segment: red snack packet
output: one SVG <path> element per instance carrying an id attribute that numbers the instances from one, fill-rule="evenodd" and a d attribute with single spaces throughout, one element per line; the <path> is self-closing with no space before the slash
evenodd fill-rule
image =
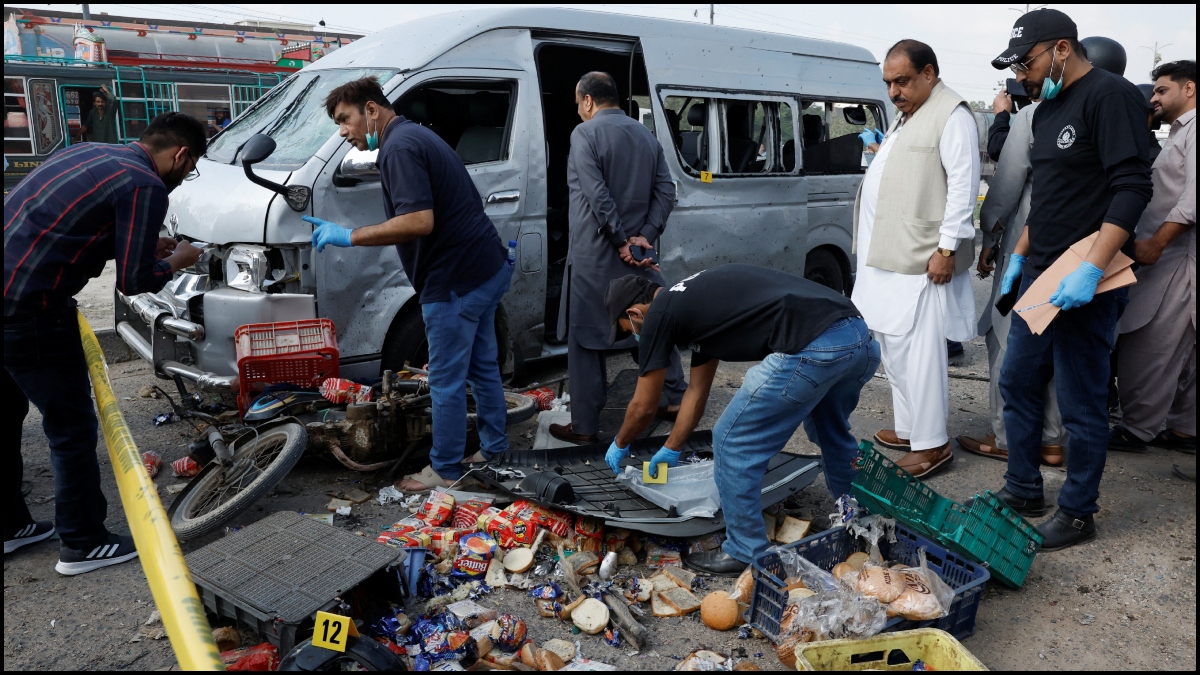
<path id="1" fill-rule="evenodd" d="M 571 528 L 571 516 L 539 506 L 525 500 L 517 500 L 504 510 L 510 514 L 510 520 L 525 520 L 536 526 L 545 528 L 561 537 L 567 536 Z"/>
<path id="2" fill-rule="evenodd" d="M 458 529 L 465 529 L 469 530 L 477 528 L 479 516 L 492 505 L 492 499 L 471 499 L 455 506 L 451 520 L 452 526 Z"/>
<path id="3" fill-rule="evenodd" d="M 436 527 L 426 527 L 421 530 L 420 534 L 428 535 L 430 539 L 429 549 L 439 558 L 443 557 L 447 553 L 455 551 L 459 540 L 467 531 L 452 528 Z"/>
<path id="4" fill-rule="evenodd" d="M 161 455 L 153 451 L 148 451 L 143 453 L 142 458 L 143 464 L 151 479 L 155 478 L 160 471 L 163 461 Z"/>
<path id="5" fill-rule="evenodd" d="M 278 649 L 267 641 L 256 646 L 240 648 L 220 653 L 220 658 L 226 664 L 226 671 L 273 671 L 277 669 L 279 664 L 279 656 Z"/>
<path id="6" fill-rule="evenodd" d="M 427 534 L 417 532 L 399 533 L 384 531 L 377 538 L 377 542 L 388 546 L 400 548 L 430 548 L 431 544 L 431 537 Z"/>
<path id="7" fill-rule="evenodd" d="M 550 410 L 556 395 L 551 387 L 546 386 L 528 391 L 521 394 L 533 399 L 540 410 Z"/>
<path id="8" fill-rule="evenodd" d="M 508 548 L 532 544 L 536 536 L 537 527 L 526 520 L 518 518 L 514 520 L 502 512 L 493 517 L 488 522 L 486 528 L 487 533 L 497 540 L 501 547 Z"/>
<path id="9" fill-rule="evenodd" d="M 200 472 L 202 467 L 194 460 L 190 457 L 184 457 L 172 462 L 172 468 L 175 476 L 188 478 L 196 476 Z"/>
<path id="10" fill-rule="evenodd" d="M 579 516 L 576 521 L 575 526 L 576 533 L 586 538 L 591 539 L 604 540 L 604 527 L 602 522 L 594 518 L 583 516 Z"/>
<path id="11" fill-rule="evenodd" d="M 449 522 L 456 502 L 452 496 L 444 492 L 434 490 L 421 505 L 414 517 L 420 520 L 428 526 L 441 526 Z"/>
<path id="12" fill-rule="evenodd" d="M 362 403 L 371 401 L 371 387 L 342 378 L 327 378 L 319 387 L 320 394 L 328 400 L 334 403 Z"/>

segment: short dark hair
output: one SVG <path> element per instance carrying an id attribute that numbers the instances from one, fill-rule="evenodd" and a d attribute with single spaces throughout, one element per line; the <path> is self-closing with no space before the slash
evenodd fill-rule
<path id="1" fill-rule="evenodd" d="M 207 143 L 207 135 L 204 125 L 197 119 L 185 113 L 177 112 L 168 112 L 155 117 L 149 124 L 139 140 L 153 151 L 161 151 L 180 146 L 187 147 L 192 157 L 199 158 L 205 154 Z"/>
<path id="2" fill-rule="evenodd" d="M 940 75 L 940 70 L 935 53 L 929 45 L 913 39 L 905 39 L 898 42 L 890 48 L 885 56 L 885 60 L 897 53 L 903 53 L 909 60 L 917 72 L 922 72 L 927 65 L 932 65 L 936 77 Z"/>
<path id="3" fill-rule="evenodd" d="M 340 103 L 355 106 L 362 112 L 367 102 L 373 102 L 388 109 L 392 109 L 392 104 L 385 96 L 378 81 L 375 77 L 371 76 L 349 82 L 334 88 L 326 97 L 324 103 L 327 115 L 333 119 L 336 108 Z"/>
<path id="4" fill-rule="evenodd" d="M 1179 60 L 1161 64 L 1151 72 L 1151 80 L 1156 81 L 1161 77 L 1168 77 L 1175 82 L 1182 85 L 1189 81 L 1196 82 L 1196 60 Z"/>
<path id="5" fill-rule="evenodd" d="M 102 90 L 95 90 L 92 96 L 92 100 L 99 99 L 103 100 L 107 103 L 107 98 Z"/>
<path id="6" fill-rule="evenodd" d="M 619 94 L 614 79 L 607 72 L 593 71 L 582 76 L 579 81 L 578 86 L 580 97 L 590 96 L 596 104 L 604 106 L 616 106 L 619 102 Z"/>

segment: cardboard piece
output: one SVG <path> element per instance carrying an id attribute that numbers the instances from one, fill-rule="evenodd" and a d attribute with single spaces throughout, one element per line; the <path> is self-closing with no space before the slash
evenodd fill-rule
<path id="1" fill-rule="evenodd" d="M 1032 333 L 1041 335 L 1062 309 L 1048 302 L 1064 278 L 1077 269 L 1089 253 L 1099 234 L 1097 232 L 1075 243 L 1035 280 L 1015 304 L 1016 310 L 1027 323 Z M 1136 283 L 1136 277 L 1131 269 L 1132 259 L 1119 251 L 1104 271 L 1096 290 L 1096 295 Z"/>

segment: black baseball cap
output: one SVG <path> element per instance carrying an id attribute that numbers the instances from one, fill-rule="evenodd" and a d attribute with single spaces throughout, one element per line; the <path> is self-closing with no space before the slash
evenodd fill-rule
<path id="1" fill-rule="evenodd" d="M 659 285 L 648 279 L 634 275 L 627 275 L 611 281 L 605 294 L 604 302 L 606 311 L 612 323 L 610 335 L 610 345 L 626 337 L 627 332 L 622 330 L 619 325 L 619 319 L 625 316 L 626 310 L 640 298 L 644 296 L 647 291 Z"/>
<path id="2" fill-rule="evenodd" d="M 1022 15 L 1014 24 L 1010 34 L 1010 40 L 1008 48 L 991 62 L 996 70 L 1008 68 L 1028 54 L 1031 48 L 1038 43 L 1054 40 L 1078 38 L 1078 30 L 1072 19 L 1063 12 L 1052 9 L 1038 9 Z"/>

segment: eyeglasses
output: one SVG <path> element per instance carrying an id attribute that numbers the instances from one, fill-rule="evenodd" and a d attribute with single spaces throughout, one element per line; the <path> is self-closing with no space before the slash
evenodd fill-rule
<path id="1" fill-rule="evenodd" d="M 185 175 L 184 180 L 187 181 L 191 181 L 197 179 L 200 175 L 200 174 L 196 160 L 193 160 L 193 168 L 190 172 Z"/>
<path id="2" fill-rule="evenodd" d="M 1031 63 L 1043 54 L 1056 46 L 1052 44 L 1041 51 L 1033 57 L 1016 63 L 1010 64 L 1010 69 L 1015 73 L 1028 72 L 1029 66 Z"/>

